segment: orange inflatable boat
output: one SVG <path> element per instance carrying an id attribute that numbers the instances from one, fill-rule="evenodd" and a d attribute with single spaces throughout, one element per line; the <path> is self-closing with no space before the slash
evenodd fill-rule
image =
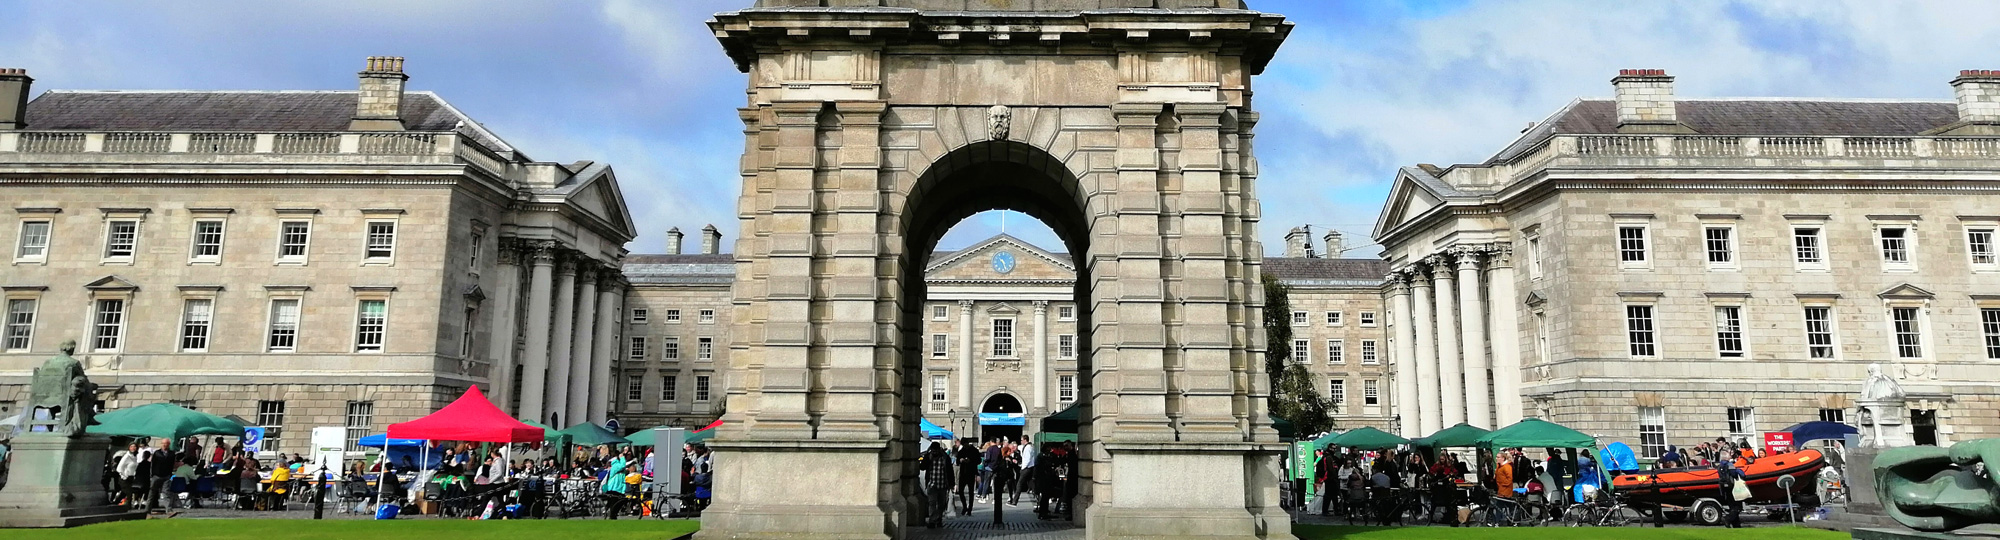
<path id="1" fill-rule="evenodd" d="M 1679 468 L 1650 470 L 1614 477 L 1613 488 L 1633 501 L 1644 504 L 1665 504 L 1679 506 L 1691 506 L 1702 498 L 1721 499 L 1714 469 L 1710 467 Z M 1752 495 L 1743 502 L 1755 504 L 1776 504 L 1786 502 L 1786 492 L 1777 484 L 1780 477 L 1789 474 L 1795 478 L 1792 488 L 1794 498 L 1813 492 L 1817 472 L 1826 465 L 1824 457 L 1818 450 L 1805 449 L 1792 452 L 1766 456 L 1741 468 Z"/>

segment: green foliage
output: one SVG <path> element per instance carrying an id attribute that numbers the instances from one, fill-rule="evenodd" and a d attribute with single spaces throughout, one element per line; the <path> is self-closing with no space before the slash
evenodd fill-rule
<path id="1" fill-rule="evenodd" d="M 1332 415 L 1336 412 L 1336 404 L 1319 394 L 1316 381 L 1304 367 L 1291 362 L 1292 327 L 1290 318 L 1289 289 L 1271 274 L 1265 273 L 1262 277 L 1265 294 L 1264 317 L 1263 321 L 1267 339 L 1265 363 L 1272 391 L 1269 406 L 1270 414 L 1276 418 L 1282 418 L 1292 423 L 1300 437 L 1329 431 L 1334 427 Z"/>

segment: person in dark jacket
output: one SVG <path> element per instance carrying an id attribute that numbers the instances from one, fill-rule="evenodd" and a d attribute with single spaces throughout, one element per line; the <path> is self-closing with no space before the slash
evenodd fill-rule
<path id="1" fill-rule="evenodd" d="M 951 496 L 951 490 L 956 484 L 954 476 L 956 465 L 951 457 L 939 442 L 933 440 L 931 445 L 922 458 L 922 469 L 925 473 L 924 484 L 926 488 L 927 503 L 926 524 L 927 528 L 940 528 L 947 510 L 947 504 Z"/>
<path id="2" fill-rule="evenodd" d="M 967 440 L 961 440 L 956 452 L 955 458 L 958 469 L 956 473 L 957 487 L 957 494 L 960 504 L 958 508 L 960 515 L 969 515 L 971 512 L 973 496 L 979 477 L 979 468 L 982 457 L 976 445 Z"/>
<path id="3" fill-rule="evenodd" d="M 1713 466 L 1717 472 L 1717 478 L 1719 491 L 1718 498 L 1726 512 L 1726 527 L 1731 528 L 1742 528 L 1740 516 L 1743 508 L 1743 502 L 1735 499 L 1732 492 L 1734 483 L 1744 481 L 1741 471 L 1735 468 L 1732 461 L 1727 459 L 1722 459 L 1715 462 Z"/>

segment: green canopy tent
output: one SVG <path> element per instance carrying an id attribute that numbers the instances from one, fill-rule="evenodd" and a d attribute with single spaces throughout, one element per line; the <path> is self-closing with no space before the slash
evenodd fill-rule
<path id="1" fill-rule="evenodd" d="M 216 435 L 238 437 L 244 436 L 244 425 L 229 419 L 167 403 L 154 403 L 111 411 L 95 416 L 97 424 L 85 428 L 88 433 L 121 436 L 167 438 L 177 441 L 194 435 Z"/>
<path id="2" fill-rule="evenodd" d="M 1273 416 L 1271 418 L 1273 427 L 1278 433 L 1281 439 L 1287 441 L 1295 439 L 1297 435 L 1295 425 L 1289 421 L 1285 419 Z"/>
<path id="3" fill-rule="evenodd" d="M 1412 441 L 1413 446 L 1428 448 L 1471 447 L 1475 446 L 1476 440 L 1492 431 L 1464 423 L 1460 423 L 1441 430 L 1426 437 L 1419 438 Z"/>
<path id="4" fill-rule="evenodd" d="M 1534 418 L 1529 418 L 1479 437 L 1474 442 L 1474 446 L 1482 448 L 1593 448 L 1597 445 L 1594 437 L 1554 423 Z"/>
<path id="5" fill-rule="evenodd" d="M 559 432 L 569 437 L 572 444 L 591 447 L 603 445 L 617 446 L 630 445 L 631 441 L 612 432 L 603 427 L 593 423 L 585 422 L 570 427 Z"/>
<path id="6" fill-rule="evenodd" d="M 1381 450 L 1393 448 L 1399 445 L 1410 443 L 1409 440 L 1380 430 L 1372 427 L 1361 427 L 1337 435 L 1333 435 L 1316 440 L 1315 444 L 1320 447 L 1335 446 L 1365 450 Z"/>
<path id="7" fill-rule="evenodd" d="M 1081 402 L 1077 402 L 1055 413 L 1043 418 L 1040 429 L 1044 433 L 1061 433 L 1074 434 L 1078 432 L 1078 426 L 1081 416 Z"/>

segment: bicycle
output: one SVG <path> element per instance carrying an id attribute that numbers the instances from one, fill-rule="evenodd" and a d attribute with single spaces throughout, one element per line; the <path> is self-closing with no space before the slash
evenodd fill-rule
<path id="1" fill-rule="evenodd" d="M 1572 505 L 1563 513 L 1563 520 L 1566 526 L 1576 527 L 1587 525 L 1598 526 L 1622 526 L 1643 521 L 1643 515 L 1636 509 L 1628 505 L 1622 496 L 1614 496 L 1606 497 L 1600 494 L 1589 503 Z"/>
<path id="2" fill-rule="evenodd" d="M 1546 514 L 1542 504 L 1497 497 L 1490 497 L 1486 504 L 1477 506 L 1470 512 L 1467 524 L 1477 526 L 1537 526 Z"/>

